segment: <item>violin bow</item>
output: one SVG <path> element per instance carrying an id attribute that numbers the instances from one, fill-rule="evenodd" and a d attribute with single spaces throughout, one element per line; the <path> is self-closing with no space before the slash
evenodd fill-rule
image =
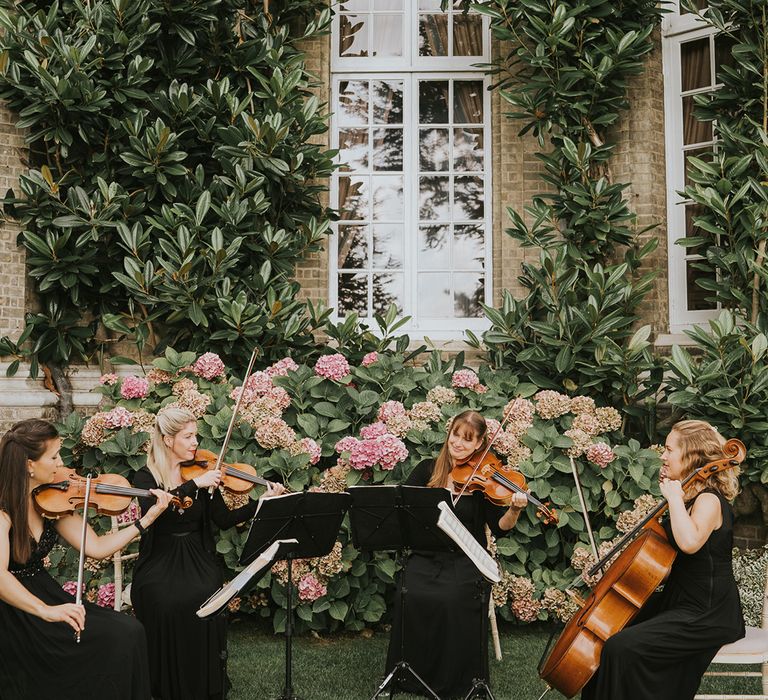
<path id="1" fill-rule="evenodd" d="M 240 393 L 233 408 L 232 414 L 214 469 L 220 469 L 224 459 L 224 455 L 231 437 L 238 412 L 244 396 L 247 383 L 253 369 L 258 352 L 258 344 L 253 349 L 242 385 Z M 209 494 L 212 498 L 214 491 L 214 487 L 209 487 Z"/>
<path id="2" fill-rule="evenodd" d="M 89 474 L 86 478 L 85 494 L 83 504 L 83 512 L 80 545 L 78 571 L 76 597 L 76 605 L 82 605 L 82 595 L 85 555 L 85 549 L 87 534 L 87 520 L 91 488 L 91 475 Z M 81 632 L 78 629 L 75 634 L 76 643 L 80 643 Z"/>
<path id="3" fill-rule="evenodd" d="M 584 497 L 580 480 L 575 462 L 572 456 L 570 456 L 570 462 L 580 504 L 584 518 L 590 542 L 596 562 L 600 559 L 589 516 Z"/>

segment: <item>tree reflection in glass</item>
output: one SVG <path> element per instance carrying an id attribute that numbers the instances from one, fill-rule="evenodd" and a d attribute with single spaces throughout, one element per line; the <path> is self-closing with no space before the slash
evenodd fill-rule
<path id="1" fill-rule="evenodd" d="M 449 99 L 449 82 L 446 80 L 423 80 L 419 82 L 419 122 L 423 124 L 447 124 L 449 121 L 449 109 L 448 105 Z"/>
<path id="2" fill-rule="evenodd" d="M 421 176 L 419 180 L 419 219 L 424 220 L 446 220 L 450 218 L 450 205 L 449 178 L 445 176 Z"/>
<path id="3" fill-rule="evenodd" d="M 483 269 L 485 264 L 485 242 L 484 227 L 480 225 L 462 225 L 456 224 L 454 228 L 453 255 L 457 267 L 473 269 Z"/>
<path id="4" fill-rule="evenodd" d="M 378 224 L 373 227 L 373 242 L 372 265 L 375 269 L 402 268 L 403 262 L 403 224 Z"/>
<path id="5" fill-rule="evenodd" d="M 483 188 L 483 181 L 482 177 L 467 176 L 456 176 L 454 182 L 454 219 L 458 220 L 467 219 L 471 220 L 482 219 L 484 215 Z"/>
<path id="6" fill-rule="evenodd" d="M 339 315 L 344 316 L 354 313 L 363 316 L 367 316 L 368 302 L 368 285 L 367 281 L 368 277 L 367 273 L 355 273 L 353 274 L 340 274 L 338 286 L 338 302 L 337 306 Z"/>
<path id="7" fill-rule="evenodd" d="M 455 80 L 453 85 L 454 91 L 453 104 L 454 110 L 453 119 L 454 123 L 459 124 L 465 123 L 472 124 L 481 124 L 483 121 L 483 97 L 484 93 L 482 81 L 470 80 Z"/>
<path id="8" fill-rule="evenodd" d="M 403 85 L 402 81 L 390 80 L 392 81 L 380 80 L 375 80 L 372 86 L 373 116 L 373 122 L 377 124 L 403 124 Z"/>
<path id="9" fill-rule="evenodd" d="M 338 247 L 337 264 L 339 269 L 364 269 L 368 267 L 367 242 L 367 226 L 359 225 L 339 225 L 338 230 Z"/>
<path id="10" fill-rule="evenodd" d="M 337 113 L 339 126 L 368 125 L 368 81 L 362 80 L 351 80 L 339 82 L 339 101 Z"/>
<path id="11" fill-rule="evenodd" d="M 403 189 L 403 176 L 376 176 L 372 178 L 373 184 L 373 219 L 381 221 L 404 221 Z"/>
<path id="12" fill-rule="evenodd" d="M 341 129 L 339 132 L 339 152 L 340 172 L 346 172 L 364 170 L 368 169 L 368 129 Z"/>
<path id="13" fill-rule="evenodd" d="M 418 269 L 450 269 L 450 258 L 449 241 L 450 229 L 449 225 L 438 225 L 434 226 L 420 226 L 418 242 Z"/>
<path id="14" fill-rule="evenodd" d="M 482 19 L 480 15 L 475 13 L 461 14 L 455 13 L 453 16 L 453 56 L 482 56 L 483 52 L 482 37 Z"/>
<path id="15" fill-rule="evenodd" d="M 482 171 L 484 167 L 484 147 L 483 132 L 482 128 L 473 129 L 471 128 L 456 128 L 454 131 L 454 168 L 459 171 Z"/>
<path id="16" fill-rule="evenodd" d="M 454 312 L 457 317 L 480 317 L 484 313 L 480 303 L 484 301 L 484 278 L 474 273 L 454 273 L 453 277 L 454 289 Z"/>
<path id="17" fill-rule="evenodd" d="M 399 313 L 402 313 L 403 307 L 403 294 L 404 286 L 402 273 L 373 273 L 373 313 L 385 314 L 391 304 L 395 304 Z"/>
<path id="18" fill-rule="evenodd" d="M 368 218 L 369 214 L 369 207 L 368 178 L 357 176 L 346 176 L 338 178 L 339 188 L 339 207 L 342 220 L 364 220 Z"/>
<path id="19" fill-rule="evenodd" d="M 403 171 L 403 133 L 402 129 L 373 129 L 373 169 L 380 171 Z"/>
<path id="20" fill-rule="evenodd" d="M 421 171 L 446 171 L 449 167 L 449 132 L 447 128 L 421 128 L 419 131 L 419 154 L 420 158 L 419 167 Z"/>
<path id="21" fill-rule="evenodd" d="M 445 56 L 449 56 L 448 29 L 448 15 L 440 13 L 441 14 L 419 14 L 419 55 L 432 57 Z"/>
<path id="22" fill-rule="evenodd" d="M 339 47 L 339 57 L 366 57 L 369 55 L 368 50 L 368 15 L 343 14 L 340 16 Z"/>

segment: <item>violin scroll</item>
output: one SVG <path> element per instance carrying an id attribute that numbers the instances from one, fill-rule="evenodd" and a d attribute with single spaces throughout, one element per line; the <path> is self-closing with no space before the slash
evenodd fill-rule
<path id="1" fill-rule="evenodd" d="M 536 517 L 540 519 L 544 525 L 555 524 L 559 523 L 559 520 L 557 512 L 551 505 L 549 501 L 541 502 L 541 507 L 536 508 Z"/>

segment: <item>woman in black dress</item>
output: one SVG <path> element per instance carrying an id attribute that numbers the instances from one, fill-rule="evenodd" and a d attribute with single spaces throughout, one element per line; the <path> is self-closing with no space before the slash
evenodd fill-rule
<path id="1" fill-rule="evenodd" d="M 663 591 L 650 599 L 632 625 L 607 640 L 603 648 L 598 671 L 582 692 L 582 700 L 688 700 L 695 696 L 703 674 L 721 646 L 742 638 L 745 632 L 739 596 L 732 569 L 732 530 L 734 515 L 729 503 L 738 493 L 738 468 L 717 472 L 702 482 L 693 480 L 683 489 L 680 482 L 694 469 L 723 457 L 722 446 L 725 441 L 707 422 L 690 420 L 676 423 L 666 440 L 660 476 L 661 493 L 669 503 L 669 513 L 663 522 L 670 541 L 678 552 Z"/>
<path id="2" fill-rule="evenodd" d="M 476 679 L 488 683 L 487 630 L 484 619 L 488 614 L 490 586 L 464 552 L 412 552 L 402 572 L 395 601 L 393 624 L 385 669 L 390 672 L 398 661 L 405 660 L 441 699 L 465 697 Z M 476 411 L 466 411 L 454 417 L 446 440 L 436 460 L 426 460 L 417 465 L 406 480 L 406 485 L 453 489 L 450 474 L 454 464 L 482 451 L 488 437 L 485 419 Z M 524 494 L 515 494 L 509 508 L 492 505 L 480 492 L 462 494 L 455 508 L 456 515 L 483 547 L 486 543 L 485 530 L 486 523 L 495 535 L 503 535 L 515 525 L 521 510 L 528 503 Z M 403 690 L 418 693 L 422 691 L 418 683 L 408 677 L 400 680 L 398 686 Z M 401 621 L 401 589 L 404 584 L 407 592 L 402 626 Z"/>
<path id="3" fill-rule="evenodd" d="M 223 583 L 212 531 L 212 522 L 225 530 L 254 516 L 258 502 L 253 500 L 239 508 L 229 510 L 217 488 L 222 477 L 221 470 L 211 470 L 192 480 L 182 482 L 180 464 L 194 458 L 197 445 L 197 430 L 195 416 L 185 409 L 170 407 L 159 412 L 146 467 L 135 474 L 134 485 L 140 488 L 156 487 L 161 484 L 177 497 L 193 497 L 193 505 L 181 513 L 168 510 L 142 540 L 131 587 L 131 599 L 138 618 L 144 623 L 148 638 L 152 692 L 154 700 L 218 700 L 225 697 L 228 685 L 226 670 L 227 647 L 225 618 L 219 615 L 210 620 L 200 620 L 195 612 Z M 266 496 L 278 495 L 285 489 L 280 485 L 270 484 Z M 140 498 L 142 513 L 150 504 Z"/>
<path id="4" fill-rule="evenodd" d="M 63 700 L 95 700 L 108 697 L 123 700 L 149 700 L 150 693 L 146 642 L 143 628 L 136 619 L 89 603 L 77 605 L 73 596 L 64 591 L 45 570 L 42 562 L 60 537 L 76 548 L 80 546 L 82 518 L 79 514 L 64 516 L 57 520 L 43 519 L 34 509 L 31 492 L 35 487 L 52 481 L 54 470 L 64 466 L 59 453 L 61 441 L 53 424 L 43 420 L 32 419 L 16 423 L 0 440 L 0 696 L 5 700 L 41 700 L 48 697 Z M 104 559 L 125 546 L 138 535 L 138 528 L 130 527 L 99 537 L 89 526 L 84 551 L 89 558 Z M 139 527 L 148 527 L 167 507 L 171 497 L 162 491 L 154 491 L 156 498 L 141 519 Z M 80 643 L 76 642 L 73 634 L 81 630 Z"/>

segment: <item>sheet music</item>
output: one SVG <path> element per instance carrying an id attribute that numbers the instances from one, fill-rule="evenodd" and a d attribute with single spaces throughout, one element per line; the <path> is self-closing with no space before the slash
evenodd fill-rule
<path id="1" fill-rule="evenodd" d="M 295 538 L 285 540 L 276 540 L 228 583 L 215 592 L 199 609 L 196 614 L 199 618 L 205 618 L 218 612 L 225 607 L 256 574 L 270 565 L 273 561 L 281 544 L 288 543 L 296 543 Z"/>
<path id="2" fill-rule="evenodd" d="M 461 522 L 452 510 L 447 502 L 440 502 L 438 506 L 440 513 L 437 524 L 462 550 L 489 581 L 496 583 L 501 580 L 497 563 L 477 541 L 471 533 Z"/>

